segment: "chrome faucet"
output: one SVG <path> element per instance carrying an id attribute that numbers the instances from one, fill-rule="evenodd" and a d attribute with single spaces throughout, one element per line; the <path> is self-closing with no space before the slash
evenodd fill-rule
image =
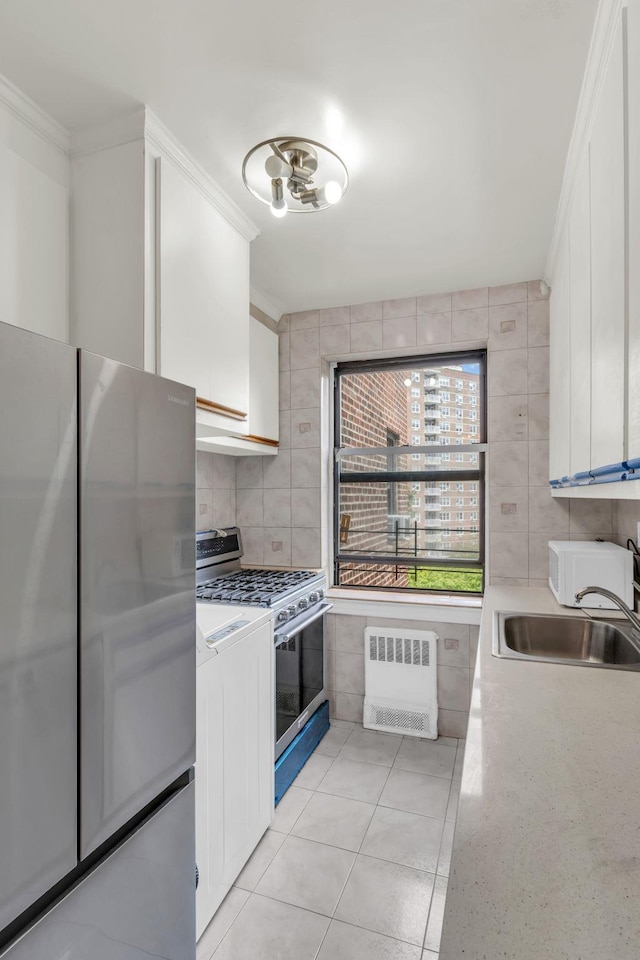
<path id="1" fill-rule="evenodd" d="M 640 633 L 640 617 L 633 611 L 614 593 L 604 588 L 593 586 L 588 586 L 576 593 L 575 598 L 579 603 L 587 594 L 599 594 L 611 600 L 624 614 L 638 633 Z"/>

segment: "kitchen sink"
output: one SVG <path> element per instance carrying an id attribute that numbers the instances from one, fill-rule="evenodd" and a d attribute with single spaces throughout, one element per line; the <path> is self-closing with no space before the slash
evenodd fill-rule
<path id="1" fill-rule="evenodd" d="M 503 658 L 549 662 L 595 667 L 640 671 L 640 635 L 624 622 L 614 622 L 566 616 L 540 615 L 528 615 L 517 613 L 497 612 L 494 627 L 492 655 Z"/>

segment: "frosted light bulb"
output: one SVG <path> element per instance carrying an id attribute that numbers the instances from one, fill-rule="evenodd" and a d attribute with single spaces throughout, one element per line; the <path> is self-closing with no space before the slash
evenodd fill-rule
<path id="1" fill-rule="evenodd" d="M 404 385 L 406 386 L 410 386 L 412 381 L 411 380 L 410 378 L 406 378 L 404 381 Z"/>
<path id="2" fill-rule="evenodd" d="M 278 200 L 273 200 L 270 205 L 270 209 L 273 216 L 277 218 L 283 218 L 287 213 L 288 208 L 283 198 Z"/>
<path id="3" fill-rule="evenodd" d="M 342 188 L 338 182 L 333 180 L 326 183 L 324 190 L 324 196 L 327 203 L 334 204 L 340 201 L 343 193 Z"/>
<path id="4" fill-rule="evenodd" d="M 293 167 L 288 163 L 275 155 L 270 155 L 265 162 L 265 169 L 268 176 L 272 179 L 282 178 L 283 179 L 287 179 L 293 174 Z"/>

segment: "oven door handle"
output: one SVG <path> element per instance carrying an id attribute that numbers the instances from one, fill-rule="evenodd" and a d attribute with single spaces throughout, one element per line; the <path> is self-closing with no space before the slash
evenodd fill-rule
<path id="1" fill-rule="evenodd" d="M 326 602 L 318 606 L 313 608 L 309 615 L 300 621 L 296 620 L 290 621 L 287 625 L 287 632 L 284 634 L 276 633 L 275 638 L 275 648 L 289 641 L 298 633 L 333 608 L 333 604 Z"/>

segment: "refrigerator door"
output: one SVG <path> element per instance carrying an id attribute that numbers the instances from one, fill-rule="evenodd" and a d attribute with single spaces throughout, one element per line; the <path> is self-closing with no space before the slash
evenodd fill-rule
<path id="1" fill-rule="evenodd" d="M 22 937 L 0 955 L 3 960 L 152 960 L 195 960 L 194 783 L 179 792 L 117 848 Z"/>
<path id="2" fill-rule="evenodd" d="M 77 649 L 76 594 L 76 351 L 71 347 L 0 322 L 0 931 L 76 864 L 76 788 L 77 724 L 76 695 Z"/>
<path id="3" fill-rule="evenodd" d="M 80 858 L 95 849 L 195 761 L 195 393 L 191 388 L 82 351 L 80 355 L 80 702 Z"/>

